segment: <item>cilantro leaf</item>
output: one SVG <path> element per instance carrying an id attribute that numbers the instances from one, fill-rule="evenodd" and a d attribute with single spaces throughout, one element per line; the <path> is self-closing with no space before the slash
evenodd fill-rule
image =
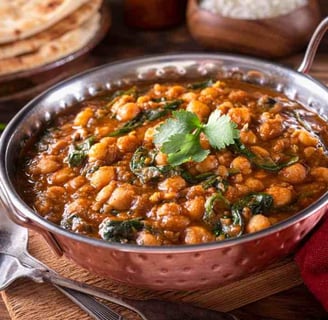
<path id="1" fill-rule="evenodd" d="M 208 120 L 207 124 L 203 126 L 203 131 L 206 135 L 208 139 L 211 146 L 217 149 L 222 149 L 226 147 L 235 143 L 235 139 L 239 138 L 239 131 L 236 124 L 232 122 L 229 116 L 225 115 L 221 115 L 220 111 L 216 110 L 212 112 Z"/>
<path id="2" fill-rule="evenodd" d="M 185 134 L 181 133 L 177 134 L 171 136 L 168 141 L 164 143 L 161 150 L 168 155 L 168 160 L 171 165 L 176 166 L 181 164 L 185 162 L 193 160 L 193 161 L 200 162 L 204 160 L 210 151 L 202 149 L 199 140 L 199 134 Z"/>
<path id="3" fill-rule="evenodd" d="M 205 150 L 201 147 L 200 140 L 200 134 L 203 132 L 207 137 L 212 148 L 222 149 L 232 144 L 235 144 L 237 139 L 239 138 L 239 131 L 236 124 L 226 115 L 221 116 L 220 112 L 217 110 L 212 112 L 208 120 L 207 124 L 203 124 L 194 113 L 184 110 L 179 110 L 172 113 L 173 117 L 165 121 L 157 130 L 157 132 L 154 137 L 154 141 L 156 145 L 161 146 L 161 152 L 168 154 L 168 161 L 171 165 L 176 166 L 189 161 L 194 161 L 199 162 L 203 161 L 210 152 L 210 150 Z"/>
<path id="4" fill-rule="evenodd" d="M 161 145 L 165 142 L 169 140 L 171 136 L 178 134 L 186 134 L 195 129 L 201 127 L 201 123 L 197 116 L 190 112 L 183 110 L 173 111 L 172 114 L 174 118 L 171 118 L 164 122 L 157 130 L 157 132 L 154 137 L 154 144 Z"/>

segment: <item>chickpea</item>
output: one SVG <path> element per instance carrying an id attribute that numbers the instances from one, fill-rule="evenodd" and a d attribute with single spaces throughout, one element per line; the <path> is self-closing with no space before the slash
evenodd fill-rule
<path id="1" fill-rule="evenodd" d="M 154 235 L 147 231 L 141 231 L 138 236 L 136 240 L 136 243 L 139 245 L 152 246 L 156 246 L 161 245 L 161 241 L 156 237 Z"/>
<path id="2" fill-rule="evenodd" d="M 72 198 L 77 199 L 77 198 L 82 196 L 83 197 L 89 197 L 90 195 L 94 190 L 94 189 L 91 185 L 87 184 L 83 184 L 72 196 Z"/>
<path id="3" fill-rule="evenodd" d="M 53 145 L 51 147 L 51 153 L 54 154 L 58 155 L 59 154 L 67 147 L 68 143 L 67 139 L 62 139 L 58 141 Z"/>
<path id="4" fill-rule="evenodd" d="M 249 177 L 249 178 L 246 179 L 245 184 L 249 189 L 252 192 L 259 192 L 263 190 L 264 189 L 264 185 L 261 180 Z"/>
<path id="5" fill-rule="evenodd" d="M 100 137 L 105 137 L 109 135 L 107 134 L 110 134 L 114 129 L 110 126 L 99 126 L 101 127 L 96 127 L 95 130 L 95 136 Z"/>
<path id="6" fill-rule="evenodd" d="M 115 170 L 114 167 L 108 166 L 103 166 L 93 173 L 91 178 L 90 180 L 90 184 L 95 188 L 98 190 L 105 186 L 106 185 L 111 181 L 115 180 L 116 176 Z"/>
<path id="7" fill-rule="evenodd" d="M 251 122 L 251 114 L 249 109 L 245 107 L 242 107 L 238 108 L 233 108 L 228 111 L 228 114 L 233 122 L 235 122 L 240 127 L 241 127 Z"/>
<path id="8" fill-rule="evenodd" d="M 217 98 L 218 97 L 220 93 L 219 92 L 216 88 L 211 87 L 207 87 L 207 88 L 202 89 L 200 93 L 200 95 L 205 96 L 207 96 L 213 99 Z"/>
<path id="9" fill-rule="evenodd" d="M 315 177 L 315 179 L 321 181 L 326 181 L 324 182 L 328 183 L 328 168 L 324 167 L 315 167 L 317 168 L 312 168 L 310 172 L 311 176 Z"/>
<path id="10" fill-rule="evenodd" d="M 52 201 L 51 201 L 48 199 L 38 198 L 35 203 L 35 207 L 37 211 L 38 212 L 43 215 L 45 215 L 49 213 L 53 208 Z"/>
<path id="11" fill-rule="evenodd" d="M 299 132 L 298 137 L 299 142 L 306 146 L 311 146 L 315 147 L 318 143 L 318 139 L 310 134 L 309 132 L 303 130 Z"/>
<path id="12" fill-rule="evenodd" d="M 182 211 L 182 207 L 178 204 L 174 203 L 165 203 L 158 207 L 156 213 L 158 217 L 162 217 L 172 215 L 181 215 Z"/>
<path id="13" fill-rule="evenodd" d="M 230 167 L 238 170 L 244 175 L 250 174 L 252 172 L 251 165 L 250 161 L 246 158 L 242 156 L 238 156 L 232 161 Z"/>
<path id="14" fill-rule="evenodd" d="M 74 173 L 72 169 L 68 167 L 65 167 L 55 172 L 50 176 L 49 181 L 53 184 L 57 185 L 61 185 L 65 183 L 73 177 L 74 177 Z"/>
<path id="15" fill-rule="evenodd" d="M 216 171 L 216 172 L 219 176 L 223 178 L 227 178 L 229 176 L 229 172 L 227 168 L 225 166 L 221 165 L 219 165 Z"/>
<path id="16" fill-rule="evenodd" d="M 205 193 L 205 191 L 202 185 L 194 185 L 196 186 L 192 186 L 189 188 L 188 189 L 186 197 L 188 199 L 192 199 L 198 196 L 203 196 Z"/>
<path id="17" fill-rule="evenodd" d="M 94 162 L 99 160 L 104 161 L 108 164 L 109 164 L 115 161 L 118 154 L 118 149 L 115 143 L 117 139 L 110 137 L 106 137 L 101 139 L 99 143 L 94 144 L 90 149 L 88 153 L 89 158 L 89 162 Z"/>
<path id="18" fill-rule="evenodd" d="M 198 118 L 202 121 L 208 117 L 211 112 L 211 110 L 206 104 L 201 102 L 197 100 L 192 100 L 194 101 L 189 102 L 187 106 L 186 110 L 193 113 L 197 115 Z"/>
<path id="19" fill-rule="evenodd" d="M 83 176 L 77 176 L 70 180 L 66 183 L 65 183 L 64 187 L 66 188 L 69 193 L 74 191 L 81 187 L 83 185 L 87 182 L 86 178 Z"/>
<path id="20" fill-rule="evenodd" d="M 69 215 L 73 214 L 84 215 L 84 214 L 87 210 L 90 204 L 88 199 L 84 198 L 80 198 L 72 202 L 66 206 L 64 215 Z"/>
<path id="21" fill-rule="evenodd" d="M 78 113 L 75 118 L 74 121 L 74 126 L 79 126 L 83 127 L 87 126 L 88 123 L 91 118 L 93 117 L 94 113 L 92 109 L 90 108 L 85 108 L 85 109 Z"/>
<path id="22" fill-rule="evenodd" d="M 130 135 L 119 137 L 117 140 L 117 145 L 119 149 L 122 153 L 130 152 L 134 152 L 138 146 L 139 145 L 139 141 L 137 137 L 135 135 L 131 134 Z"/>
<path id="23" fill-rule="evenodd" d="M 250 193 L 250 189 L 247 185 L 236 183 L 235 186 L 238 191 L 239 195 L 242 196 L 246 195 Z"/>
<path id="24" fill-rule="evenodd" d="M 286 186 L 288 187 L 276 185 L 273 185 L 268 188 L 264 191 L 273 197 L 273 203 L 275 207 L 282 207 L 287 205 L 291 203 L 293 199 L 294 192 L 293 191 L 293 187 L 291 186 Z"/>
<path id="25" fill-rule="evenodd" d="M 193 101 L 191 100 L 196 100 L 197 98 L 197 97 L 196 93 L 192 92 L 187 92 L 185 93 L 180 97 L 184 100 L 188 102 Z"/>
<path id="26" fill-rule="evenodd" d="M 134 188 L 129 184 L 124 184 L 114 190 L 109 200 L 108 199 L 108 204 L 114 208 L 114 209 L 122 211 L 124 210 L 128 210 L 131 206 L 132 202 L 135 198 L 136 194 Z"/>
<path id="27" fill-rule="evenodd" d="M 234 107 L 232 103 L 230 101 L 226 101 L 222 103 L 216 108 L 216 109 L 220 111 L 221 111 L 221 113 L 225 114 L 229 113 L 227 112 Z"/>
<path id="28" fill-rule="evenodd" d="M 230 202 L 235 202 L 240 195 L 238 189 L 235 187 L 229 185 L 226 190 L 225 195 L 226 199 Z"/>
<path id="29" fill-rule="evenodd" d="M 184 236 L 184 240 L 185 244 L 192 244 L 205 243 L 215 241 L 215 236 L 203 227 L 199 226 L 190 226 L 185 229 Z"/>
<path id="30" fill-rule="evenodd" d="M 303 153 L 304 151 L 304 156 L 308 159 L 312 157 L 312 156 L 316 154 L 317 149 L 314 147 L 305 147 Z"/>
<path id="31" fill-rule="evenodd" d="M 150 101 L 150 97 L 146 95 L 147 96 L 141 96 L 137 98 L 137 102 L 138 104 L 142 104 L 146 103 Z"/>
<path id="32" fill-rule="evenodd" d="M 115 102 L 112 106 L 111 109 L 112 113 L 116 114 L 121 107 L 125 104 L 129 102 L 133 102 L 134 100 L 132 96 L 128 95 L 122 95 L 121 97 L 117 97 Z"/>
<path id="33" fill-rule="evenodd" d="M 165 153 L 159 152 L 158 153 L 155 158 L 156 164 L 159 165 L 167 165 L 168 163 L 167 155 Z"/>
<path id="34" fill-rule="evenodd" d="M 242 143 L 247 144 L 256 144 L 258 140 L 257 137 L 252 130 L 248 129 L 246 130 L 241 130 L 240 133 L 240 138 L 242 142 Z"/>
<path id="35" fill-rule="evenodd" d="M 246 227 L 246 231 L 247 233 L 251 233 L 256 232 L 269 227 L 271 226 L 271 223 L 269 219 L 265 216 L 261 214 L 257 214 L 253 216 L 252 216 L 249 221 Z"/>
<path id="36" fill-rule="evenodd" d="M 161 218 L 160 224 L 162 228 L 172 231 L 178 232 L 184 230 L 190 223 L 190 221 L 188 217 L 182 215 L 178 216 L 179 215 L 175 216 L 165 216 Z"/>
<path id="37" fill-rule="evenodd" d="M 281 138 L 283 139 L 278 139 L 275 143 L 273 147 L 273 151 L 278 153 L 282 153 L 284 150 L 290 146 L 290 142 L 289 139 L 287 139 Z"/>
<path id="38" fill-rule="evenodd" d="M 169 99 L 175 99 L 179 97 L 179 96 L 185 92 L 185 88 L 183 86 L 177 85 L 173 85 L 175 86 L 170 86 L 167 91 L 166 94 Z"/>
<path id="39" fill-rule="evenodd" d="M 162 182 L 158 184 L 158 186 L 159 190 L 171 192 L 177 192 L 181 190 L 186 187 L 186 181 L 180 176 L 174 176 L 166 179 Z"/>
<path id="40" fill-rule="evenodd" d="M 286 167 L 279 171 L 279 175 L 281 176 L 283 180 L 292 184 L 295 184 L 302 183 L 305 179 L 307 175 L 307 171 L 305 167 L 301 164 L 297 163 Z"/>
<path id="41" fill-rule="evenodd" d="M 99 204 L 100 206 L 104 203 L 109 199 L 116 187 L 116 183 L 115 181 L 111 181 L 108 185 L 104 186 L 98 193 L 96 197 L 96 204 L 99 208 L 93 210 L 98 210 L 100 209 Z"/>
<path id="42" fill-rule="evenodd" d="M 170 203 L 165 203 L 158 207 L 156 211 L 156 215 L 162 228 L 164 228 L 168 230 L 177 232 L 183 230 L 184 228 L 190 224 L 190 219 L 182 214 L 182 207 L 178 204 L 172 202 Z"/>
<path id="43" fill-rule="evenodd" d="M 55 160 L 56 158 L 49 156 L 51 157 L 44 157 L 39 160 L 36 166 L 31 169 L 31 172 L 34 174 L 46 174 L 54 172 L 60 168 L 61 166 L 62 165 Z"/>
<path id="44" fill-rule="evenodd" d="M 117 119 L 121 121 L 127 121 L 131 120 L 137 116 L 140 112 L 141 111 L 139 107 L 136 103 L 132 102 L 130 102 L 123 105 L 117 110 L 116 115 Z"/>
<path id="45" fill-rule="evenodd" d="M 160 95 L 165 94 L 163 93 L 167 90 L 166 86 L 158 84 L 154 84 L 153 88 L 154 92 L 156 95 Z"/>
<path id="46" fill-rule="evenodd" d="M 170 191 L 172 192 L 162 192 L 162 196 L 163 200 L 172 200 L 170 201 L 177 199 L 178 195 L 178 193 L 176 192 Z"/>
<path id="47" fill-rule="evenodd" d="M 277 117 L 278 118 L 273 119 L 269 119 L 265 120 L 265 122 L 260 125 L 259 129 L 259 133 L 262 139 L 265 141 L 275 138 L 281 135 L 284 129 L 283 122 L 282 124 L 282 119 Z"/>
<path id="48" fill-rule="evenodd" d="M 53 200 L 55 200 L 62 197 L 65 193 L 66 192 L 65 188 L 58 186 L 51 186 L 47 188 L 46 193 L 47 198 L 49 198 Z"/>
<path id="49" fill-rule="evenodd" d="M 219 164 L 216 156 L 214 155 L 209 155 L 202 161 L 198 163 L 197 163 L 195 167 L 198 172 L 203 173 L 213 170 L 217 168 Z"/>
<path id="50" fill-rule="evenodd" d="M 229 167 L 233 159 L 233 156 L 231 152 L 229 151 L 225 151 L 223 152 L 219 152 L 215 155 L 217 155 L 217 158 L 220 164 L 225 166 L 228 167 Z"/>
<path id="51" fill-rule="evenodd" d="M 202 196 L 198 196 L 194 198 L 185 202 L 184 206 L 186 209 L 188 215 L 191 220 L 197 220 L 201 219 L 204 213 L 205 201 L 204 197 Z"/>
<path id="52" fill-rule="evenodd" d="M 232 175 L 231 178 L 234 183 L 242 183 L 244 180 L 244 178 L 242 174 L 240 173 L 236 173 Z"/>

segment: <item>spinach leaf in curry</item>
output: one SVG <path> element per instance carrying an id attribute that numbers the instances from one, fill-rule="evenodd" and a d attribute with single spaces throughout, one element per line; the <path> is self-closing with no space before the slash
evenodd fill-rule
<path id="1" fill-rule="evenodd" d="M 76 167 L 81 165 L 86 158 L 91 147 L 95 142 L 95 138 L 92 136 L 88 138 L 83 142 L 79 144 L 74 144 L 70 145 L 69 151 L 67 159 L 68 163 L 70 167 Z"/>
<path id="2" fill-rule="evenodd" d="M 102 238 L 103 239 L 110 242 L 120 242 L 124 243 L 134 239 L 137 231 L 143 230 L 144 224 L 141 218 L 133 218 L 135 219 L 122 220 L 104 219 L 104 220 L 99 227 L 99 233 Z"/>

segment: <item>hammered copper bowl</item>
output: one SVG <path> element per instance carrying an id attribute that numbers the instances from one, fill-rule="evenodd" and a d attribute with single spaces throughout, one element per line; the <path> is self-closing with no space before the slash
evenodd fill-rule
<path id="1" fill-rule="evenodd" d="M 73 106 L 80 101 L 96 95 L 103 90 L 112 89 L 137 83 L 169 81 L 215 77 L 224 78 L 235 78 L 271 88 L 288 96 L 313 109 L 324 117 L 328 117 L 328 91 L 326 87 L 304 74 L 270 63 L 254 59 L 227 55 L 211 54 L 180 54 L 182 55 L 159 56 L 110 64 L 89 71 L 57 85 L 33 100 L 11 121 L 1 138 L 0 176 L 2 191 L 2 198 L 8 213 L 15 221 L 29 228 L 33 228 L 42 233 L 55 251 L 66 256 L 92 272 L 132 285 L 162 290 L 172 289 L 179 290 L 214 287 L 230 281 L 244 277 L 250 273 L 262 269 L 270 263 L 291 253 L 299 243 L 319 221 L 324 214 L 328 204 L 328 193 L 305 210 L 288 219 L 260 232 L 220 242 L 195 245 L 150 247 L 128 244 L 110 243 L 69 232 L 44 219 L 25 204 L 18 194 L 15 187 L 20 182 L 15 180 L 16 164 L 23 146 L 40 131 L 44 124 L 60 112 Z"/>

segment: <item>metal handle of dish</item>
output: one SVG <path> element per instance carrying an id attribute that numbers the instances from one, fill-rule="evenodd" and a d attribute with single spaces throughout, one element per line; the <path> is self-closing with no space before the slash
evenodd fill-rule
<path id="1" fill-rule="evenodd" d="M 15 223 L 23 226 L 29 223 L 29 219 L 26 217 L 19 214 L 16 210 L 11 204 L 9 197 L 1 183 L 0 184 L 0 203 L 6 215 Z"/>
<path id="2" fill-rule="evenodd" d="M 0 182 L 0 207 L 10 220 L 11 220 L 15 223 L 26 228 L 32 229 L 41 234 L 46 241 L 54 251 L 56 255 L 61 256 L 63 255 L 63 251 L 61 247 L 55 238 L 53 234 L 41 228 L 34 223 L 27 217 L 19 212 L 19 210 L 15 208 L 12 204 L 9 196 L 3 187 Z"/>
<path id="3" fill-rule="evenodd" d="M 300 65 L 297 70 L 302 73 L 308 73 L 312 66 L 313 61 L 315 57 L 319 44 L 320 44 L 323 37 L 328 29 L 328 17 L 326 17 L 318 26 L 312 36 L 309 43 L 303 59 Z"/>
<path id="4" fill-rule="evenodd" d="M 12 204 L 7 194 L 4 189 L 0 183 L 0 207 L 10 220 L 11 219 L 14 223 L 22 226 L 27 228 L 32 229 L 41 234 L 53 250 L 58 256 L 63 256 L 63 251 L 61 247 L 56 240 L 53 234 L 39 227 L 33 223 L 30 219 L 19 212 Z"/>

